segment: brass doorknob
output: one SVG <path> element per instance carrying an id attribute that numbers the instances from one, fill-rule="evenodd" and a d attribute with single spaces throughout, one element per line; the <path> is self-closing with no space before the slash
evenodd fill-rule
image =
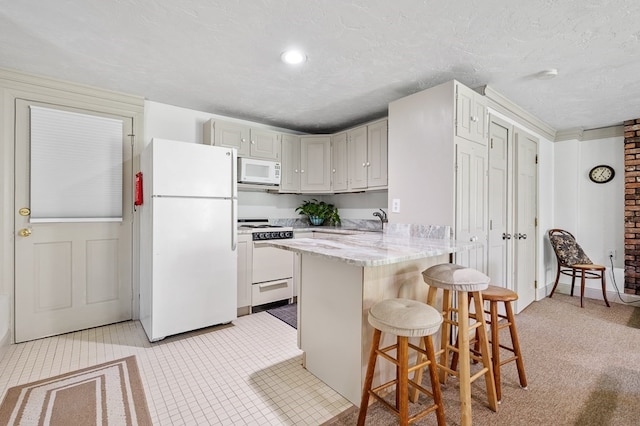
<path id="1" fill-rule="evenodd" d="M 25 237 L 27 237 L 31 235 L 32 234 L 32 230 L 28 228 L 23 228 L 18 232 L 20 236 Z"/>

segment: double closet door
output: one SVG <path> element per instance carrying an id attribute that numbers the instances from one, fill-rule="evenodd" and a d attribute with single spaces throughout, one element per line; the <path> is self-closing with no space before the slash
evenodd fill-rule
<path id="1" fill-rule="evenodd" d="M 520 312 L 536 299 L 537 193 L 537 157 L 538 139 L 529 134 L 496 117 L 491 116 L 489 127 L 489 206 L 488 257 L 488 274 L 494 284 L 508 288 L 518 293 L 519 298 L 515 305 L 516 312 Z"/>

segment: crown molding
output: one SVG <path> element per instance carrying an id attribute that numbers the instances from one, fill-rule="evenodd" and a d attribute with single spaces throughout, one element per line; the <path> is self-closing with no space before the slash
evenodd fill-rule
<path id="1" fill-rule="evenodd" d="M 38 88 L 45 91 L 49 90 L 53 90 L 88 98 L 96 98 L 106 101 L 128 106 L 130 110 L 142 112 L 144 109 L 144 97 L 98 88 L 91 86 L 43 76 L 36 75 L 4 68 L 0 68 L 0 86 L 16 88 Z"/>
<path id="2" fill-rule="evenodd" d="M 574 140 L 583 141 L 603 139 L 615 137 L 624 137 L 624 126 L 620 125 L 615 126 L 592 129 L 586 129 L 578 128 L 559 130 L 556 134 L 555 142 L 570 140 Z"/>
<path id="3" fill-rule="evenodd" d="M 487 98 L 489 107 L 525 126 L 551 141 L 556 141 L 556 129 L 547 124 L 497 92 L 487 85 L 475 89 Z"/>

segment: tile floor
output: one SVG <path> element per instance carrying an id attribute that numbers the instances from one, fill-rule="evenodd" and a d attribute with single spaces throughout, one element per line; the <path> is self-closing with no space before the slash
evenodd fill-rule
<path id="1" fill-rule="evenodd" d="M 297 347 L 295 329 L 265 312 L 239 317 L 230 325 L 216 327 L 175 336 L 150 344 L 139 321 L 130 321 L 10 346 L 0 362 L 0 398 L 4 398 L 7 389 L 16 385 L 50 377 L 77 369 L 132 355 L 136 356 L 144 385 L 153 425 L 319 425 L 352 405 L 301 366 L 302 353 Z"/>

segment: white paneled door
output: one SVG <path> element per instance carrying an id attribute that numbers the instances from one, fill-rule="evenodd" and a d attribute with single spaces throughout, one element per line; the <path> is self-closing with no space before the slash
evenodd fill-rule
<path id="1" fill-rule="evenodd" d="M 519 297 L 515 307 L 518 313 L 535 300 L 536 272 L 537 162 L 537 139 L 521 130 L 496 117 L 490 119 L 489 134 L 490 138 L 489 171 L 489 236 L 488 273 L 493 285 L 507 288 L 517 292 Z"/>
<path id="2" fill-rule="evenodd" d="M 132 319 L 132 196 L 129 184 L 132 180 L 132 148 L 129 136 L 132 132 L 132 119 L 22 100 L 16 100 L 15 203 L 15 341 L 20 342 L 126 320 Z M 121 218 L 64 218 L 37 220 L 31 217 L 31 105 L 55 110 L 76 113 L 82 116 L 100 117 L 122 121 L 122 214 Z M 70 166 L 63 166 L 68 174 L 79 173 L 82 180 L 101 179 L 86 172 L 70 170 Z M 57 153 L 55 148 L 51 155 L 55 162 Z M 86 138 L 86 144 L 92 144 L 92 138 Z"/>

